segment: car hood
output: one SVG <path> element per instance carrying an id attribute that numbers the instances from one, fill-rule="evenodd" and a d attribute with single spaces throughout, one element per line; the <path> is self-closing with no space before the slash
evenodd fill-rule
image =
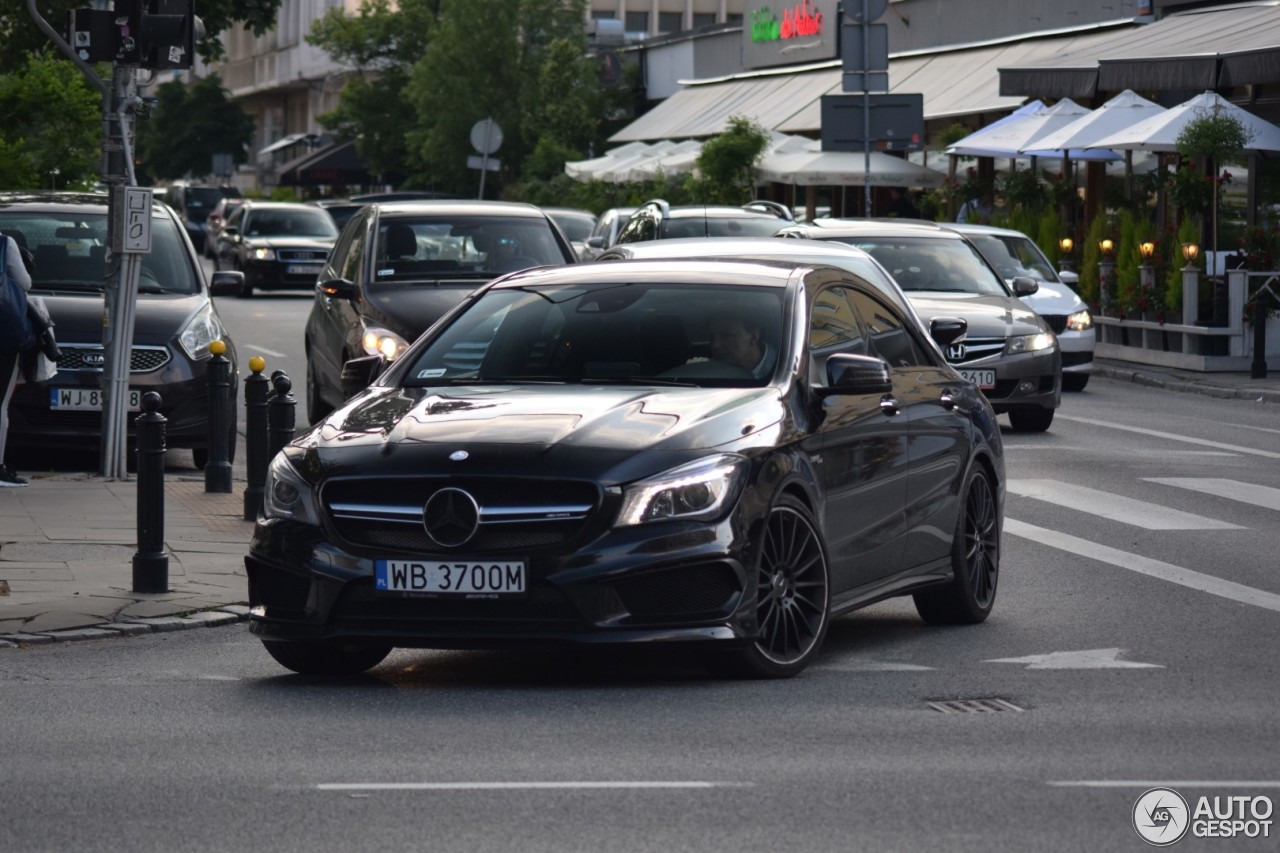
<path id="1" fill-rule="evenodd" d="M 568 459 L 594 470 L 593 458 L 610 467 L 643 451 L 694 452 L 741 445 L 746 437 L 760 434 L 782 421 L 783 407 L 775 388 L 744 389 L 658 388 L 587 385 L 555 387 L 370 388 L 333 414 L 304 440 L 325 460 L 326 467 L 388 473 L 455 465 L 450 455 L 462 450 L 474 457 L 473 466 L 498 455 L 508 463 L 523 461 L 527 467 L 555 464 L 574 476 L 594 475 Z"/>
<path id="2" fill-rule="evenodd" d="M 974 337 L 1004 337 L 1037 333 L 1047 328 L 1035 311 L 1014 297 L 990 296 L 956 293 L 940 293 L 911 291 L 905 294 L 926 326 L 935 317 L 959 317 L 968 322 L 968 335 Z"/>
<path id="3" fill-rule="evenodd" d="M 245 243 L 249 246 L 257 248 L 288 249 L 309 249 L 323 252 L 326 256 L 336 242 L 336 238 L 283 237 L 251 237 L 245 238 Z"/>
<path id="4" fill-rule="evenodd" d="M 449 279 L 401 284 L 383 284 L 368 288 L 360 310 L 369 318 L 397 333 L 407 341 L 412 342 L 431 325 L 475 290 L 490 281 L 492 277 L 465 279 Z"/>
<path id="5" fill-rule="evenodd" d="M 1088 308 L 1077 294 L 1066 285 L 1053 282 L 1040 281 L 1037 292 L 1028 296 L 1020 297 L 1021 301 L 1041 315 L 1069 315 Z"/>
<path id="6" fill-rule="evenodd" d="M 136 304 L 134 342 L 141 344 L 166 344 L 177 336 L 186 320 L 207 303 L 208 299 L 204 294 L 139 294 Z M 103 343 L 104 298 L 101 294 L 69 295 L 41 293 L 37 290 L 32 296 L 42 296 L 55 325 L 54 334 L 59 342 L 74 343 Z"/>

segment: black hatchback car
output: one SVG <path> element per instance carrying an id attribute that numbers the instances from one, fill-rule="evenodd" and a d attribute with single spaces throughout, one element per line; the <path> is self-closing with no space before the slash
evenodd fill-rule
<path id="1" fill-rule="evenodd" d="M 10 407 L 9 442 L 16 447 L 98 449 L 102 432 L 103 321 L 107 262 L 107 198 L 101 195 L 44 192 L 0 194 L 0 229 L 34 255 L 32 296 L 42 296 L 52 316 L 61 353 L 55 377 L 47 382 L 17 385 Z M 207 286 L 196 252 L 173 209 L 156 201 L 151 212 L 151 252 L 143 255 L 130 366 L 128 410 L 138 412 L 142 393 L 153 390 L 161 395 L 168 447 L 192 448 L 196 467 L 203 467 L 208 457 L 208 345 L 215 340 L 225 341 L 232 364 L 231 400 L 236 400 L 235 350 L 210 296 L 238 293 L 242 279 L 238 273 L 218 272 Z M 234 455 L 236 432 L 232 425 L 228 446 Z"/>
<path id="2" fill-rule="evenodd" d="M 321 208 L 303 203 L 247 200 L 229 216 L 218 235 L 215 260 L 217 268 L 241 271 L 245 278 L 240 297 L 250 297 L 256 289 L 312 288 L 338 235 L 338 230 L 331 216 Z"/>
<path id="3" fill-rule="evenodd" d="M 488 285 L 426 333 L 370 387 L 276 455 L 269 467 L 263 506 L 246 559 L 252 630 L 281 665 L 301 673 L 355 673 L 377 665 L 393 647 L 522 647 L 541 642 L 689 646 L 705 651 L 710 665 L 760 677 L 791 676 L 815 659 L 832 616 L 892 596 L 911 595 L 926 622 L 975 623 L 987 618 L 996 597 L 1005 479 L 1000 432 L 989 402 L 930 346 L 901 295 L 835 267 L 687 259 L 583 264 L 519 272 Z"/>
<path id="4" fill-rule="evenodd" d="M 535 266 L 573 263 L 576 255 L 561 231 L 546 213 L 533 205 L 490 201 L 425 200 L 370 203 L 352 216 L 315 284 L 315 297 L 305 330 L 308 415 L 314 424 L 397 359 L 415 338 L 478 287 L 504 273 Z"/>

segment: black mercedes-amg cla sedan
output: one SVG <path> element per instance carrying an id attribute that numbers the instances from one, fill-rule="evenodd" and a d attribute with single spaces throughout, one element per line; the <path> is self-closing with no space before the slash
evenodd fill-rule
<path id="1" fill-rule="evenodd" d="M 761 677 L 790 677 L 815 659 L 833 615 L 893 596 L 911 595 L 926 622 L 975 623 L 987 618 L 996 597 L 1005 479 L 1001 440 L 991 404 L 947 363 L 939 349 L 964 335 L 964 322 L 937 318 L 926 332 L 894 283 L 819 264 L 684 260 L 618 262 L 534 269 L 503 277 L 477 291 L 412 345 L 381 377 L 285 448 L 270 464 L 264 503 L 247 557 L 252 628 L 278 663 L 303 674 L 355 673 L 378 665 L 393 648 L 523 647 L 536 642 L 669 644 L 701 649 L 709 666 Z"/>

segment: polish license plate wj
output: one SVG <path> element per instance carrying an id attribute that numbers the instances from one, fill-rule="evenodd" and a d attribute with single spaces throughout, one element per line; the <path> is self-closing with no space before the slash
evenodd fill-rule
<path id="1" fill-rule="evenodd" d="M 979 370 L 962 370 L 957 371 L 966 379 L 976 385 L 982 390 L 990 390 L 995 388 L 996 380 L 996 376 L 995 371 L 991 369 Z"/>
<path id="2" fill-rule="evenodd" d="M 50 409 L 58 411 L 101 411 L 104 403 L 104 393 L 101 389 L 61 387 L 50 387 Z M 128 389 L 127 407 L 128 411 L 141 411 L 140 400 L 143 391 L 139 389 Z"/>
<path id="3" fill-rule="evenodd" d="M 323 269 L 323 265 L 288 265 L 286 269 L 287 274 L 296 275 L 319 275 Z"/>
<path id="4" fill-rule="evenodd" d="M 392 592 L 458 596 L 470 598 L 487 598 L 525 593 L 527 575 L 525 562 L 478 559 L 451 560 L 435 559 L 408 560 L 378 559 L 375 563 L 375 590 L 379 592 Z"/>

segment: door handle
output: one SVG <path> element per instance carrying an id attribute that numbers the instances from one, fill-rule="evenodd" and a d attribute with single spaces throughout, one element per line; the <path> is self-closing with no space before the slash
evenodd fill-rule
<path id="1" fill-rule="evenodd" d="M 899 414 L 899 405 L 897 400 L 891 396 L 886 395 L 880 399 L 880 407 L 883 413 L 889 416 L 893 416 Z"/>
<path id="2" fill-rule="evenodd" d="M 947 390 L 942 392 L 940 396 L 940 402 L 944 409 L 951 411 L 955 409 L 956 405 L 955 399 L 951 391 Z"/>

